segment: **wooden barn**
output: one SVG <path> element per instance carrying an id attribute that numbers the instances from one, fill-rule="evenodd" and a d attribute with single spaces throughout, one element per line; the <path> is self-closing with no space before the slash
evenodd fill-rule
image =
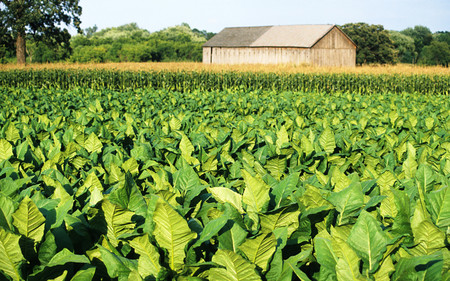
<path id="1" fill-rule="evenodd" d="M 335 25 L 291 25 L 287 26 L 238 27 L 226 28 L 217 34 L 203 45 L 203 62 L 207 64 L 306 64 L 318 66 L 355 66 L 356 62 L 356 45 L 344 32 Z"/>

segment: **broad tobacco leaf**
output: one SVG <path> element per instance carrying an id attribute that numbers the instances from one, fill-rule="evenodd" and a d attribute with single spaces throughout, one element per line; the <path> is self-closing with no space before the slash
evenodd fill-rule
<path id="1" fill-rule="evenodd" d="M 102 203 L 102 208 L 107 226 L 107 236 L 112 245 L 115 247 L 119 244 L 120 235 L 133 233 L 135 228 L 135 224 L 131 219 L 135 213 L 123 208 L 118 205 L 112 203 L 108 200 L 104 200 Z"/>
<path id="2" fill-rule="evenodd" d="M 156 277 L 158 274 L 161 268 L 159 261 L 160 256 L 158 251 L 156 247 L 151 243 L 148 235 L 142 235 L 144 236 L 139 236 L 130 241 L 130 245 L 136 253 L 140 255 L 138 262 L 138 271 L 140 275 L 144 278 L 151 276 Z"/>
<path id="3" fill-rule="evenodd" d="M 373 273 L 378 269 L 379 265 L 387 246 L 388 239 L 386 234 L 382 230 L 379 222 L 363 209 L 358 218 L 349 235 L 347 242 L 363 260 L 368 265 L 369 271 Z"/>
<path id="4" fill-rule="evenodd" d="M 21 263 L 24 259 L 20 248 L 19 243 L 20 236 L 9 232 L 0 227 L 0 271 L 15 281 L 22 280 L 19 267 Z"/>
<path id="5" fill-rule="evenodd" d="M 268 207 L 270 198 L 269 193 L 270 187 L 263 181 L 261 177 L 258 176 L 254 177 L 245 170 L 241 170 L 246 187 L 243 194 L 243 201 L 247 206 L 247 211 L 249 212 L 262 213 L 266 211 Z"/>
<path id="6" fill-rule="evenodd" d="M 334 151 L 336 147 L 335 136 L 332 130 L 328 127 L 322 132 L 322 133 L 319 138 L 319 142 L 321 146 L 325 151 L 328 154 L 332 154 Z"/>
<path id="7" fill-rule="evenodd" d="M 220 203 L 228 203 L 234 207 L 239 213 L 243 214 L 244 212 L 242 205 L 242 195 L 236 192 L 235 192 L 229 188 L 223 187 L 213 187 L 211 188 L 207 188 L 208 192 L 210 192 L 214 198 L 215 199 Z"/>
<path id="8" fill-rule="evenodd" d="M 238 254 L 228 250 L 223 250 L 219 249 L 215 254 L 212 259 L 213 263 L 214 262 L 226 268 L 214 268 L 210 269 L 209 274 L 210 280 L 219 280 L 242 281 L 258 281 L 262 279 L 258 274 L 255 269 L 255 265 L 246 260 Z"/>
<path id="9" fill-rule="evenodd" d="M 268 261 L 270 260 L 276 249 L 277 241 L 273 233 L 266 233 L 268 234 L 263 234 L 253 239 L 247 239 L 243 244 L 239 246 L 239 249 L 242 250 L 247 257 L 251 262 L 255 264 L 265 272 L 268 268 Z"/>
<path id="10" fill-rule="evenodd" d="M 9 158 L 13 156 L 12 147 L 12 146 L 8 141 L 4 139 L 0 139 L 0 162 L 4 160 L 8 160 Z"/>
<path id="11" fill-rule="evenodd" d="M 96 133 L 91 133 L 87 139 L 85 140 L 84 147 L 89 153 L 98 152 L 96 153 L 101 153 L 103 147 L 102 143 L 99 139 L 95 134 Z"/>
<path id="12" fill-rule="evenodd" d="M 328 201 L 334 205 L 339 213 L 340 213 L 338 219 L 337 224 L 340 225 L 347 222 L 347 217 L 355 216 L 356 212 L 360 210 L 364 203 L 364 196 L 360 182 L 356 182 L 351 184 L 346 188 L 339 192 L 334 192 L 328 197 Z"/>
<path id="13" fill-rule="evenodd" d="M 178 272 L 182 270 L 184 263 L 184 259 L 186 255 L 184 248 L 191 240 L 196 238 L 197 234 L 190 229 L 186 220 L 179 214 L 166 202 L 163 199 L 159 198 L 156 204 L 156 207 L 153 216 L 153 220 L 155 224 L 154 235 L 159 245 L 167 250 L 169 255 L 169 266 L 174 270 Z"/>
<path id="14" fill-rule="evenodd" d="M 21 202 L 18 209 L 12 214 L 14 227 L 15 226 L 19 233 L 31 239 L 36 242 L 40 242 L 43 238 L 45 226 L 45 218 L 34 203 L 29 197 L 25 197 Z"/>

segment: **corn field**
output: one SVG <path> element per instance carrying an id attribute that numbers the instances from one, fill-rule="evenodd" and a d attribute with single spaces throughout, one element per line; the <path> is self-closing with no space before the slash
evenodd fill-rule
<path id="1" fill-rule="evenodd" d="M 355 93 L 362 94 L 385 93 L 411 93 L 448 95 L 450 87 L 450 76 L 441 74 L 430 75 L 420 74 L 405 75 L 401 74 L 370 74 L 348 73 L 280 73 L 258 72 L 223 72 L 193 71 L 137 71 L 73 69 L 42 69 L 26 70 L 17 69 L 6 71 L 0 71 L 0 87 L 14 87 L 27 88 L 31 87 L 63 89 L 71 89 L 80 87 L 98 90 L 104 89 L 113 90 L 158 89 L 183 92 L 190 92 L 194 90 L 208 91 L 237 90 L 253 90 L 292 91 L 323 93 Z"/>

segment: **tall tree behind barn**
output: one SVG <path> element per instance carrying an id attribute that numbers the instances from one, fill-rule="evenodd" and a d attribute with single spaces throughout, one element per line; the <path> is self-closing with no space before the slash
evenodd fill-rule
<path id="1" fill-rule="evenodd" d="M 203 46 L 203 62 L 209 64 L 213 63 L 222 64 L 308 64 L 318 66 L 355 66 L 356 60 L 356 45 L 346 34 L 335 25 L 292 25 L 288 26 L 237 27 L 224 29 L 208 41 Z"/>

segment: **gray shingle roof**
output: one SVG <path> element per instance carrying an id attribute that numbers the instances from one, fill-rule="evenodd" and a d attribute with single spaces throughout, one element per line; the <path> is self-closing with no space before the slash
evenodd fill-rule
<path id="1" fill-rule="evenodd" d="M 240 27 L 226 28 L 217 34 L 203 45 L 205 47 L 301 47 L 310 48 L 330 31 L 336 25 L 287 25 L 285 26 L 244 27 Z"/>

